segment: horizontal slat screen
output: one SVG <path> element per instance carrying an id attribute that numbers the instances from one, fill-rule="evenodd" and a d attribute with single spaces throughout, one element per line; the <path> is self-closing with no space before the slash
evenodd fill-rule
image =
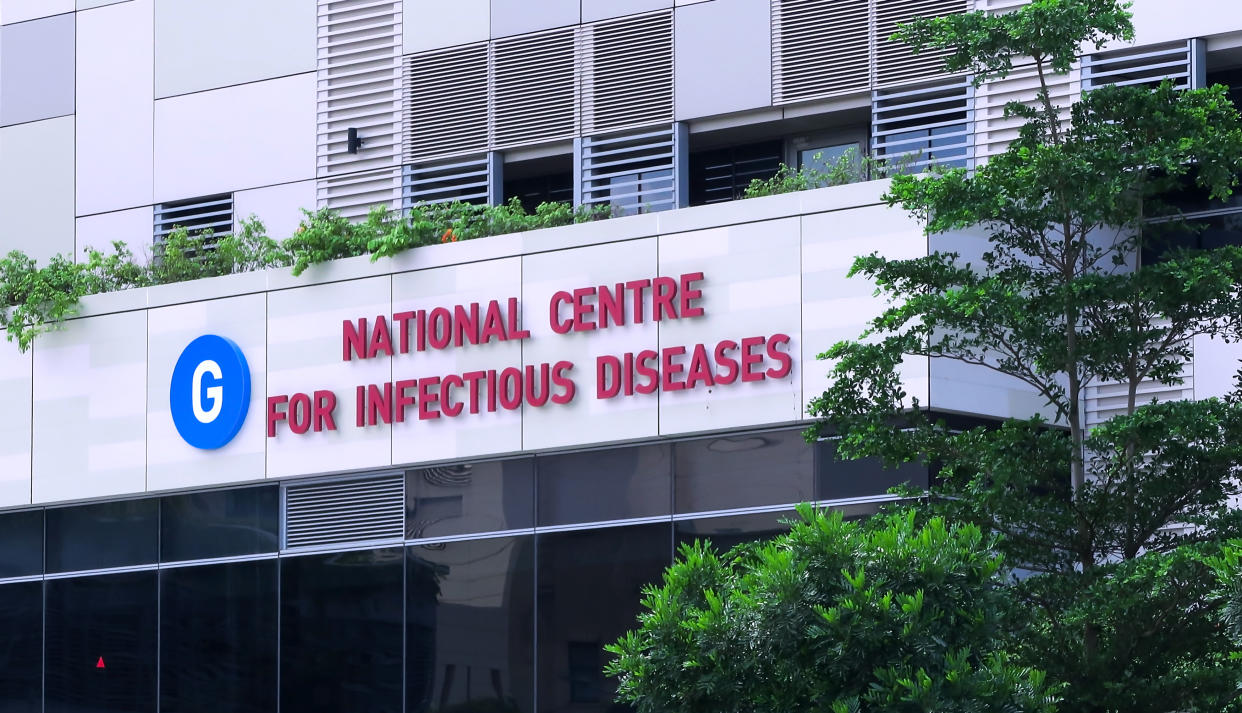
<path id="1" fill-rule="evenodd" d="M 935 17 L 965 12 L 968 8 L 968 0 L 875 0 L 875 87 L 884 87 L 911 82 L 941 74 L 947 51 L 924 51 L 916 55 L 908 44 L 890 39 L 901 23 L 905 24 L 916 18 Z"/>
<path id="2" fill-rule="evenodd" d="M 676 207 L 676 133 L 671 124 L 618 134 L 583 139 L 581 156 L 582 204 L 609 204 L 620 214 L 658 211 Z"/>
<path id="3" fill-rule="evenodd" d="M 579 46 L 583 132 L 588 135 L 659 122 L 670 122 L 673 118 L 673 19 L 671 11 L 661 12 L 593 23 L 583 27 Z"/>
<path id="4" fill-rule="evenodd" d="M 967 168 L 973 153 L 972 122 L 972 90 L 966 78 L 955 78 L 919 86 L 873 92 L 872 106 L 872 149 L 874 157 L 900 164 L 908 171 L 919 171 L 932 164 Z"/>
<path id="5" fill-rule="evenodd" d="M 421 163 L 404 167 L 402 186 L 402 205 L 407 208 L 417 203 L 427 204 L 456 201 L 487 205 L 491 197 L 489 190 L 491 183 L 491 163 L 488 154 L 475 157 L 468 157 L 435 163 Z"/>
<path id="6" fill-rule="evenodd" d="M 867 90 L 871 83 L 871 51 L 870 0 L 772 0 L 772 61 L 773 103 L 780 104 Z"/>
<path id="7" fill-rule="evenodd" d="M 407 57 L 405 61 L 404 86 L 405 131 L 404 164 L 442 157 L 484 151 L 489 147 L 491 114 L 489 104 L 490 51 L 487 43 L 478 43 Z"/>
<path id="8" fill-rule="evenodd" d="M 285 490 L 285 548 L 292 548 L 371 541 L 400 539 L 404 537 L 405 498 L 404 493 L 404 475 L 398 474 L 382 478 L 290 487 Z"/>
<path id="9" fill-rule="evenodd" d="M 502 39 L 493 41 L 494 95 L 494 121 L 493 136 L 494 148 L 500 149 L 573 138 L 578 133 L 578 121 L 575 62 L 576 26 Z"/>

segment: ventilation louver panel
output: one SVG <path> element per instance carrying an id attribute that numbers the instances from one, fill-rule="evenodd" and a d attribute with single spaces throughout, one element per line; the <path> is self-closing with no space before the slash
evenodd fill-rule
<path id="1" fill-rule="evenodd" d="M 583 27 L 579 49 L 581 67 L 582 117 L 582 133 L 591 134 L 662 122 L 671 122 L 673 118 L 673 20 L 671 10 L 657 13 L 598 22 Z"/>
<path id="2" fill-rule="evenodd" d="M 932 164 L 967 168 L 973 155 L 972 120 L 972 90 L 965 77 L 915 87 L 905 87 L 898 90 L 879 90 L 873 93 L 872 110 L 872 155 L 908 172 L 917 172 Z"/>
<path id="3" fill-rule="evenodd" d="M 1005 117 L 1005 105 L 1014 100 L 1033 108 L 1043 108 L 1036 96 L 1040 86 L 1038 73 L 1033 63 L 1017 64 L 1007 77 L 986 82 L 975 90 L 974 110 L 975 122 L 975 159 L 982 160 L 1005 151 L 1012 140 L 1016 139 L 1025 120 L 1016 116 Z M 1049 96 L 1064 127 L 1068 125 L 1072 105 L 1081 94 L 1079 71 L 1076 65 L 1068 74 L 1047 74 Z"/>
<path id="4" fill-rule="evenodd" d="M 575 61 L 575 44 L 576 28 L 569 27 L 550 31 L 495 40 L 493 44 L 494 91 L 494 117 L 493 138 L 494 148 L 510 148 L 549 141 L 570 139 L 576 135 L 578 127 Z"/>
<path id="5" fill-rule="evenodd" d="M 672 125 L 583 139 L 581 154 L 582 204 L 610 204 L 620 215 L 669 209 L 677 206 L 675 161 L 676 151 L 676 132 Z"/>
<path id="6" fill-rule="evenodd" d="M 1099 86 L 1110 85 L 1125 86 L 1144 85 L 1154 87 L 1164 80 L 1171 80 L 1179 88 L 1195 87 L 1199 83 L 1192 79 L 1196 73 L 1194 69 L 1195 44 L 1193 40 L 1184 42 L 1123 49 L 1089 56 L 1083 64 L 1082 75 L 1084 92 Z"/>
<path id="7" fill-rule="evenodd" d="M 345 217 L 355 219 L 365 217 L 372 207 L 381 205 L 391 208 L 396 208 L 400 199 L 401 187 L 400 167 L 355 173 L 351 173 L 320 179 L 317 183 L 317 202 L 319 206 L 333 209 Z"/>
<path id="8" fill-rule="evenodd" d="M 210 250 L 214 248 L 214 239 L 232 233 L 234 217 L 232 194 L 218 194 L 184 200 L 168 202 L 155 206 L 153 232 L 153 256 L 157 261 L 162 258 L 163 250 L 162 246 L 168 234 L 179 227 L 185 228 L 190 236 L 198 236 L 206 232 L 210 232 L 212 239 L 207 242 L 206 249 Z"/>
<path id="9" fill-rule="evenodd" d="M 869 89 L 870 83 L 870 0 L 772 0 L 772 91 L 774 104 L 781 104 Z"/>
<path id="10" fill-rule="evenodd" d="M 404 164 L 442 157 L 486 151 L 490 143 L 489 126 L 489 48 L 487 42 L 431 52 L 406 58 L 404 102 L 405 126 Z"/>
<path id="11" fill-rule="evenodd" d="M 405 507 L 404 476 L 397 474 L 382 478 L 310 485 L 290 486 L 285 490 L 285 548 L 291 548 L 403 539 Z"/>
<path id="12" fill-rule="evenodd" d="M 1096 426 L 1115 416 L 1123 414 L 1127 408 L 1128 396 L 1127 384 L 1115 382 L 1090 385 L 1086 390 L 1085 422 L 1088 427 Z M 1153 380 L 1142 381 L 1137 390 L 1137 404 L 1147 404 L 1153 401 L 1164 403 L 1181 400 L 1190 400 L 1194 398 L 1193 364 L 1187 362 L 1182 371 L 1183 384 L 1177 385 L 1165 385 Z"/>
<path id="13" fill-rule="evenodd" d="M 401 2 L 397 0 L 318 0 L 318 124 L 317 175 L 321 177 L 400 165 L 401 131 Z M 351 127 L 363 142 L 356 153 L 349 153 L 347 139 Z"/>
<path id="14" fill-rule="evenodd" d="M 875 86 L 886 87 L 943 74 L 943 59 L 948 55 L 947 51 L 925 51 L 916 55 L 907 44 L 891 39 L 892 34 L 898 30 L 898 25 L 907 23 L 916 18 L 937 17 L 966 12 L 968 0 L 875 0 L 875 35 L 876 69 Z"/>
<path id="15" fill-rule="evenodd" d="M 426 163 L 406 166 L 403 173 L 402 190 L 402 206 L 408 208 L 416 203 L 428 204 L 457 201 L 480 204 L 490 203 L 491 161 L 487 154 L 481 156 L 458 159 L 436 163 Z"/>

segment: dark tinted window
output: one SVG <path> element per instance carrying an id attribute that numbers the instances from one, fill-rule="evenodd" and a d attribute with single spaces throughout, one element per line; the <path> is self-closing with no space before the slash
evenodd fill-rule
<path id="1" fill-rule="evenodd" d="M 145 713 L 156 711 L 157 591 L 156 571 L 47 580 L 46 641 L 46 713 L 70 713 L 114 711 L 118 713 Z"/>
<path id="2" fill-rule="evenodd" d="M 539 204 L 556 202 L 569 203 L 573 201 L 573 179 L 571 170 L 562 172 L 505 180 L 503 188 L 505 202 L 517 197 L 525 210 L 533 213 Z"/>
<path id="3" fill-rule="evenodd" d="M 398 713 L 402 708 L 404 548 L 378 550 L 281 559 L 281 709 L 303 713 Z"/>
<path id="4" fill-rule="evenodd" d="M 276 486 L 270 486 L 172 496 L 163 498 L 161 524 L 161 560 L 166 561 L 190 560 L 273 552 L 279 550 L 278 527 L 279 491 Z"/>
<path id="5" fill-rule="evenodd" d="M 407 501 L 407 538 L 423 538 L 527 528 L 534 526 L 534 475 L 532 458 L 445 466 L 408 471 L 407 476 L 406 495 Z"/>
<path id="6" fill-rule="evenodd" d="M 238 713 L 267 713 L 276 709 L 277 603 L 277 561 L 273 560 L 163 569 L 160 574 L 161 670 L 160 700 L 162 713 L 218 713 L 223 710 Z"/>
<path id="7" fill-rule="evenodd" d="M 566 711 L 577 713 L 614 710 L 615 681 L 604 677 L 602 668 L 608 659 L 602 647 L 636 625 L 642 586 L 657 581 L 671 560 L 671 531 L 668 523 L 542 534 L 538 535 L 538 614 L 539 710 L 546 713 Z"/>
<path id="8" fill-rule="evenodd" d="M 817 460 L 816 495 L 817 500 L 829 500 L 886 494 L 890 488 L 905 483 L 924 489 L 929 485 L 928 468 L 918 463 L 908 463 L 895 468 L 885 468 L 881 462 L 875 459 L 844 461 L 834 459 L 835 441 L 821 441 L 816 445 L 821 449 Z"/>
<path id="9" fill-rule="evenodd" d="M 698 540 L 707 540 L 720 552 L 725 552 L 740 543 L 766 540 L 788 531 L 789 527 L 784 521 L 796 521 L 800 519 L 794 510 L 775 512 L 728 516 L 679 521 L 674 523 L 676 542 L 678 546 Z"/>
<path id="10" fill-rule="evenodd" d="M 408 548 L 407 613 L 407 710 L 413 713 L 448 710 L 529 713 L 534 709 L 534 584 L 533 580 L 534 536 L 484 539 Z"/>
<path id="11" fill-rule="evenodd" d="M 145 499 L 114 502 L 47 510 L 47 571 L 51 573 L 155 563 L 158 549 L 158 499 Z"/>
<path id="12" fill-rule="evenodd" d="M 691 155 L 689 164 L 690 204 L 697 205 L 742 199 L 745 190 L 753 179 L 766 180 L 774 176 L 783 160 L 783 142 L 778 140 L 696 152 Z"/>
<path id="13" fill-rule="evenodd" d="M 724 509 L 805 502 L 813 499 L 814 448 L 806 443 L 800 430 L 736 436 L 723 436 L 675 444 L 675 506 L 678 513 L 711 511 Z"/>
<path id="14" fill-rule="evenodd" d="M 44 515 L 42 510 L 34 510 L 0 515 L 0 577 L 11 577 L 43 574 L 43 539 Z"/>
<path id="15" fill-rule="evenodd" d="M 603 521 L 669 514 L 671 505 L 671 470 L 670 447 L 666 445 L 650 445 L 541 457 L 536 459 L 538 478 L 539 525 L 554 525 Z"/>
<path id="16" fill-rule="evenodd" d="M 42 689 L 43 583 L 38 581 L 0 585 L 0 680 L 0 713 L 38 713 L 41 709 Z"/>

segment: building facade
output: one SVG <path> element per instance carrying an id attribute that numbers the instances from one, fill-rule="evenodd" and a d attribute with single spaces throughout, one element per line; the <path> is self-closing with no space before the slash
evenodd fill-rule
<path id="1" fill-rule="evenodd" d="M 933 249 L 979 250 L 980 233 L 926 237 L 915 219 L 882 204 L 883 180 L 739 201 L 748 182 L 788 166 L 824 165 L 849 151 L 971 167 L 1003 148 L 1016 129 L 1000 108 L 1034 92 L 1029 70 L 977 88 L 887 39 L 897 23 L 914 15 L 1013 8 L 1021 0 L 464 0 L 450 4 L 411 0 L 0 0 L 0 247 L 45 259 L 123 240 L 149 256 L 174 225 L 225 232 L 253 214 L 278 238 L 294 233 L 304 209 L 328 207 L 355 218 L 372 206 L 447 200 L 610 205 L 620 218 L 421 248 L 374 263 L 364 256 L 319 265 L 299 276 L 280 269 L 90 296 L 79 315 L 26 350 L 0 343 L 0 712 L 43 711 L 604 711 L 614 708 L 602 647 L 633 626 L 643 585 L 657 580 L 679 543 L 704 537 L 724 546 L 780 532 L 796 503 L 813 501 L 856 517 L 876 511 L 894 483 L 928 484 L 928 470 L 833 461 L 831 441 L 805 443 L 806 403 L 822 391 L 828 366 L 814 355 L 858 333 L 881 307 L 867 282 L 845 276 L 857 254 L 915 257 Z M 1229 0 L 1197 0 L 1188 7 L 1136 0 L 1136 42 L 1086 54 L 1055 86 L 1060 104 L 1107 82 L 1242 83 L 1242 16 Z M 908 359 L 905 389 L 924 406 L 964 420 L 1031 415 L 1042 403 L 1022 384 L 953 363 Z M 1238 349 L 1200 339 L 1182 388 L 1149 390 L 1158 398 L 1206 398 L 1229 389 Z M 1209 243 L 1242 236 L 1242 203 L 1196 207 Z M 1112 392 L 1099 385 L 1087 406 L 1094 419 L 1108 417 Z"/>

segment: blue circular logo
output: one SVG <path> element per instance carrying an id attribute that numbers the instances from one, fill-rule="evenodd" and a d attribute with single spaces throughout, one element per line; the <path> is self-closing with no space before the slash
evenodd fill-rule
<path id="1" fill-rule="evenodd" d="M 232 340 L 216 335 L 204 335 L 193 340 L 182 352 L 173 371 L 170 387 L 170 409 L 177 431 L 188 444 L 200 449 L 217 449 L 228 443 L 241 430 L 250 404 L 251 382 L 248 364 L 240 349 Z"/>

